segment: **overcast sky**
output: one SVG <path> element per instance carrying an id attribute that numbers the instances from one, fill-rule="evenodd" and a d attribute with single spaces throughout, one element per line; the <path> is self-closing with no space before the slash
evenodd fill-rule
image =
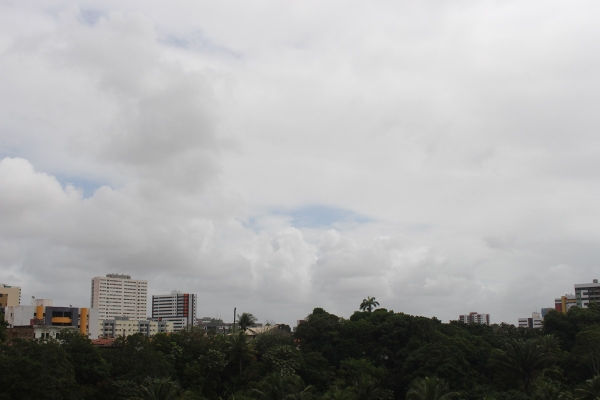
<path id="1" fill-rule="evenodd" d="M 528 1 L 195 1 L 55 1 L 4 1 L 0 3 L 0 282 L 21 286 L 25 305 L 32 296 L 55 299 L 55 305 L 89 306 L 91 278 L 118 271 L 149 282 L 149 294 L 163 294 L 175 289 L 199 294 L 198 316 L 221 316 L 230 322 L 234 310 L 253 313 L 258 319 L 293 324 L 317 307 L 348 318 L 366 296 L 373 296 L 388 310 L 449 320 L 471 311 L 491 314 L 491 321 L 514 323 L 542 307 L 554 307 L 554 298 L 573 291 L 573 284 L 600 278 L 600 31 L 598 2 Z"/>

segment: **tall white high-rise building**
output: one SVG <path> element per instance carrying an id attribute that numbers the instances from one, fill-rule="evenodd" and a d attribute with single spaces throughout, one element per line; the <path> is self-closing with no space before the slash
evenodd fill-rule
<path id="1" fill-rule="evenodd" d="M 174 331 L 181 330 L 188 326 L 193 326 L 195 322 L 196 318 L 197 295 L 193 294 L 184 293 L 174 290 L 169 294 L 152 296 L 152 319 L 157 320 L 174 322 Z"/>
<path id="2" fill-rule="evenodd" d="M 91 287 L 91 307 L 97 309 L 99 314 L 99 319 L 109 319 L 119 316 L 123 316 L 138 320 L 146 319 L 147 315 L 147 280 L 132 280 L 130 275 L 114 274 L 107 274 L 106 277 L 96 277 L 92 278 Z"/>

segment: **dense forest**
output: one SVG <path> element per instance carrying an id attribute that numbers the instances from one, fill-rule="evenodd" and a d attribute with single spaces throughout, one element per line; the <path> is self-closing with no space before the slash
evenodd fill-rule
<path id="1" fill-rule="evenodd" d="M 228 336 L 192 329 L 168 335 L 159 334 L 151 338 L 135 335 L 116 340 L 114 347 L 95 347 L 87 337 L 75 333 L 63 334 L 60 340 L 7 340 L 5 325 L 0 323 L 0 399 L 293 399 L 582 399 L 600 399 L 600 306 L 592 304 L 586 309 L 573 308 L 566 314 L 551 312 L 545 317 L 543 329 L 520 329 L 510 325 L 468 325 L 458 322 L 442 323 L 436 320 L 366 306 L 346 320 L 316 307 L 293 335 L 263 334 L 249 342 L 242 331 Z"/>

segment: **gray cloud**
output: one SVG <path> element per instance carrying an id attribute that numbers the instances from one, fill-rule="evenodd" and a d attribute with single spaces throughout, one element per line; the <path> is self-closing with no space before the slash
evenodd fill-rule
<path id="1" fill-rule="evenodd" d="M 118 271 L 149 280 L 152 294 L 177 289 L 200 293 L 200 314 L 229 315 L 234 306 L 260 317 L 292 323 L 317 306 L 348 316 L 368 294 L 393 310 L 450 319 L 468 311 L 490 312 L 493 322 L 512 322 L 539 307 L 552 305 L 553 298 L 572 290 L 572 283 L 595 279 L 600 232 L 594 222 L 600 215 L 595 199 L 600 189 L 595 171 L 599 161 L 596 72 L 599 60 L 595 3 L 585 2 L 574 7 L 557 2 L 484 2 L 441 5 L 436 1 L 416 4 L 310 2 L 265 4 L 182 2 L 176 7 L 147 2 L 57 2 L 0 7 L 0 281 L 22 285 L 26 296 L 53 297 L 60 304 L 88 303 L 90 277 Z M 341 212 L 362 217 L 358 224 L 335 218 Z"/>

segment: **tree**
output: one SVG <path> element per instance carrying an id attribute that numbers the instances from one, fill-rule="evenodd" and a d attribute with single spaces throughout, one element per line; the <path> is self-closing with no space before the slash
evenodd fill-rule
<path id="1" fill-rule="evenodd" d="M 421 378 L 414 381 L 411 388 L 407 393 L 406 400 L 448 400 L 459 396 L 460 394 L 456 392 L 449 392 L 448 386 L 445 382 L 434 377 L 427 377 L 425 378 Z"/>
<path id="2" fill-rule="evenodd" d="M 29 340 L 13 339 L 10 343 L 0 345 L 0 399 L 48 399 L 53 400 L 82 398 L 76 395 L 77 388 L 73 368 L 67 359 L 67 355 L 56 340 Z"/>
<path id="3" fill-rule="evenodd" d="M 579 388 L 575 390 L 575 396 L 576 400 L 596 400 L 600 398 L 600 374 L 592 379 L 588 380 Z"/>
<path id="4" fill-rule="evenodd" d="M 0 343 L 1 343 L 7 340 L 7 335 L 6 328 L 8 325 L 5 320 L 4 315 L 4 314 L 1 309 L 0 312 Z"/>
<path id="5" fill-rule="evenodd" d="M 95 385 L 99 382 L 109 377 L 109 365 L 102 357 L 99 349 L 94 346 L 88 337 L 76 331 L 72 331 L 64 330 L 60 335 L 60 345 L 65 350 L 68 359 L 74 369 L 76 381 L 81 385 Z"/>
<path id="6" fill-rule="evenodd" d="M 574 348 L 572 352 L 588 363 L 591 367 L 594 375 L 600 375 L 600 325 L 594 325 L 583 330 L 577 334 Z"/>
<path id="7" fill-rule="evenodd" d="M 520 379 L 523 385 L 525 394 L 529 396 L 531 384 L 539 372 L 550 366 L 554 360 L 553 354 L 547 349 L 545 345 L 540 345 L 538 341 L 532 339 L 525 341 L 519 339 L 508 342 L 503 349 L 497 349 L 493 355 L 495 364 L 506 369 L 511 372 L 515 373 Z"/>
<path id="8" fill-rule="evenodd" d="M 362 303 L 360 305 L 360 310 L 365 311 L 372 312 L 374 308 L 378 307 L 380 304 L 376 301 L 375 297 L 372 297 L 368 296 L 367 299 L 363 299 Z"/>
<path id="9" fill-rule="evenodd" d="M 227 352 L 229 353 L 230 361 L 234 362 L 239 364 L 239 374 L 241 377 L 243 362 L 252 362 L 256 361 L 256 351 L 252 347 L 250 343 L 246 339 L 245 332 L 241 331 L 229 337 L 228 342 Z"/>
<path id="10" fill-rule="evenodd" d="M 140 390 L 141 396 L 130 400 L 175 400 L 179 394 L 180 390 L 179 384 L 168 377 L 166 378 L 157 378 L 155 379 L 147 378 L 145 382 L 140 385 Z"/>
<path id="11" fill-rule="evenodd" d="M 253 389 L 253 391 L 261 399 L 270 400 L 297 399 L 301 399 L 305 398 L 311 394 L 313 390 L 312 386 L 305 386 L 304 383 L 300 377 L 296 375 L 282 375 L 278 373 L 273 373 L 264 378 L 261 382 L 258 389 Z"/>
<path id="12" fill-rule="evenodd" d="M 553 382 L 545 379 L 541 379 L 537 382 L 533 396 L 533 400 L 569 400 L 573 397 L 569 393 L 560 391 L 560 385 Z"/>
<path id="13" fill-rule="evenodd" d="M 246 331 L 247 328 L 252 326 L 256 323 L 257 319 L 250 313 L 243 313 L 240 315 L 238 315 L 238 324 L 239 328 L 243 331 Z"/>

